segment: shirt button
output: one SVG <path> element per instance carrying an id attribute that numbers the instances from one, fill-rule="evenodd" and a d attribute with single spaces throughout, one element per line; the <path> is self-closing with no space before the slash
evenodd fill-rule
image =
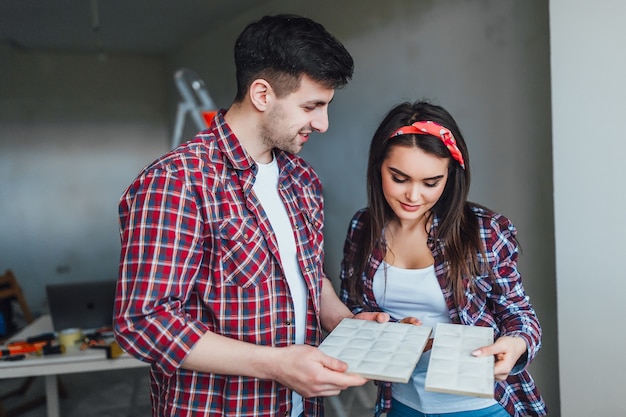
<path id="1" fill-rule="evenodd" d="M 293 323 L 289 320 L 287 320 L 285 323 L 285 325 L 289 326 Z"/>
<path id="2" fill-rule="evenodd" d="M 311 268 L 310 267 L 306 267 L 305 269 L 305 273 L 306 271 L 307 273 L 311 271 Z"/>

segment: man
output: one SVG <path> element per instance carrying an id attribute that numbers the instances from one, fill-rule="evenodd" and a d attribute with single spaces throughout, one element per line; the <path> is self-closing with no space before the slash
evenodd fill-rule
<path id="1" fill-rule="evenodd" d="M 151 389 L 154 416 L 321 416 L 322 396 L 335 395 L 345 388 L 366 383 L 364 378 L 344 373 L 347 365 L 318 351 L 322 328 L 330 332 L 344 317 L 352 317 L 323 273 L 323 204 L 319 179 L 313 169 L 296 154 L 313 133 L 328 130 L 327 110 L 335 89 L 344 86 L 352 76 L 353 61 L 346 49 L 319 24 L 300 16 L 267 16 L 247 27 L 236 41 L 235 50 L 238 95 L 229 109 L 218 113 L 209 128 L 144 169 L 124 193 L 120 202 L 121 262 L 114 317 L 117 341 L 131 354 L 151 364 Z M 387 321 L 385 314 L 362 313 L 359 318 Z"/>

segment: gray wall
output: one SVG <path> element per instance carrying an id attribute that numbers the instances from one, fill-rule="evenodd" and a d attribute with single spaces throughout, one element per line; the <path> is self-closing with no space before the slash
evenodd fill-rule
<path id="1" fill-rule="evenodd" d="M 584 1 L 552 0 L 550 5 L 554 170 L 555 223 L 561 399 L 563 416 L 626 416 L 626 403 L 624 399 L 626 366 L 624 358 L 626 336 L 622 320 L 626 287 L 626 273 L 619 262 L 626 254 L 626 221 L 624 215 L 626 196 L 624 192 L 626 138 L 624 132 L 624 94 L 626 90 L 626 34 L 623 23 L 626 12 L 626 3 L 621 0 L 600 0 L 592 3 Z"/>
<path id="2" fill-rule="evenodd" d="M 162 60 L 148 57 L 110 56 L 103 59 L 90 55 L 51 54 L 14 50 L 4 47 L 0 52 L 0 242 L 0 273 L 9 268 L 14 271 L 23 288 L 30 307 L 37 313 L 47 310 L 44 284 L 74 281 L 116 279 L 119 256 L 119 236 L 117 230 L 117 203 L 122 192 L 142 166 L 167 150 L 169 143 L 165 97 L 166 77 Z"/>
<path id="3" fill-rule="evenodd" d="M 320 21 L 346 45 L 356 59 L 354 80 L 336 95 L 330 110 L 331 126 L 327 134 L 314 136 L 301 154 L 316 167 L 325 187 L 327 272 L 333 279 L 337 278 L 345 230 L 353 213 L 365 204 L 364 177 L 369 139 L 385 111 L 400 101 L 427 98 L 448 108 L 458 121 L 469 143 L 473 172 L 472 199 L 504 213 L 517 225 L 523 249 L 520 265 L 526 287 L 544 327 L 544 348 L 531 368 L 554 416 L 560 415 L 557 344 L 552 177 L 548 5 L 545 1 L 483 0 L 394 1 L 362 0 L 299 2 L 271 1 L 217 28 L 164 60 L 147 57 L 109 56 L 104 62 L 93 56 L 61 56 L 0 50 L 3 74 L 0 80 L 0 269 L 12 268 L 17 274 L 35 311 L 46 311 L 43 283 L 108 278 L 116 275 L 119 248 L 116 211 L 118 198 L 138 170 L 169 147 L 172 123 L 178 98 L 171 77 L 176 67 L 187 66 L 200 74 L 217 104 L 227 107 L 235 93 L 231 46 L 243 25 L 263 14 L 286 11 L 304 14 Z"/>

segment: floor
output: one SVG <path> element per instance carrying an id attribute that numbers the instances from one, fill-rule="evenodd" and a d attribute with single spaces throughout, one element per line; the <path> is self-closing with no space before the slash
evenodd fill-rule
<path id="1" fill-rule="evenodd" d="M 139 369 L 120 370 L 91 373 L 65 374 L 61 377 L 61 381 L 67 392 L 67 398 L 60 398 L 60 409 L 62 417 L 151 417 L 151 411 L 149 393 L 148 378 L 146 369 Z M 336 397 L 325 401 L 326 417 L 366 417 L 373 416 L 373 409 L 376 388 L 371 382 L 362 387 L 348 389 Z M 10 410 L 27 400 L 42 396 L 45 392 L 43 378 L 36 378 L 23 397 L 19 396 L 6 398 L 1 402 L 6 410 Z M 0 396 L 20 386 L 22 379 L 0 379 Z M 35 408 L 19 414 L 20 417 L 45 417 L 46 413 L 45 403 Z M 135 381 L 138 388 L 134 403 L 132 394 Z"/>

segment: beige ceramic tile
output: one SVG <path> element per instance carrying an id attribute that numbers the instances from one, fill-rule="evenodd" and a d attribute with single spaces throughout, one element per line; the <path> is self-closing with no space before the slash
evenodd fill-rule
<path id="1" fill-rule="evenodd" d="M 360 375 L 367 378 L 376 380 L 407 383 L 432 331 L 430 327 L 396 323 L 379 323 L 372 321 L 353 319 L 344 319 L 324 340 L 319 348 L 327 354 L 345 361 L 349 365 L 348 372 Z"/>
<path id="2" fill-rule="evenodd" d="M 430 391 L 490 398 L 494 398 L 494 357 L 490 356 L 479 358 L 472 356 L 471 352 L 480 347 L 494 343 L 493 328 L 441 323 L 437 325 L 426 379 L 425 390 Z"/>

